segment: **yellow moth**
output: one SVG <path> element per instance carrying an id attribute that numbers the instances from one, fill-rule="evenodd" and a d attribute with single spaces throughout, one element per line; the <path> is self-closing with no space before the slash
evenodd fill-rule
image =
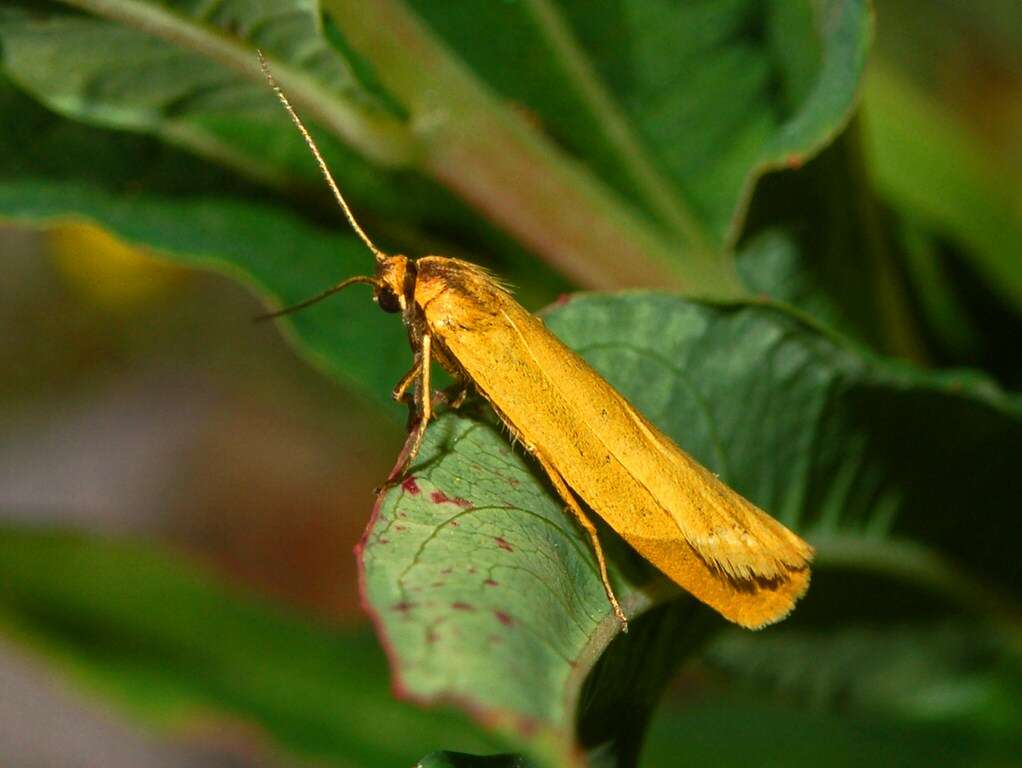
<path id="1" fill-rule="evenodd" d="M 808 588 L 813 550 L 806 542 L 720 481 L 650 423 L 603 378 L 511 297 L 505 288 L 478 265 L 438 255 L 415 259 L 382 253 L 357 224 L 311 137 L 260 57 L 265 75 L 309 146 L 353 229 L 376 257 L 376 274 L 349 278 L 305 302 L 268 316 L 277 316 L 308 305 L 357 282 L 372 285 L 374 301 L 386 312 L 400 313 L 414 352 L 413 366 L 394 388 L 394 398 L 402 402 L 410 392 L 414 432 L 395 473 L 400 474 L 415 457 L 432 414 L 431 363 L 436 361 L 454 377 L 462 392 L 451 404 L 456 408 L 470 387 L 487 400 L 508 430 L 535 460 L 590 539 L 609 602 L 625 628 L 627 621 L 611 586 L 597 533 L 582 506 L 588 507 L 644 557 L 678 585 L 734 623 L 755 629 L 783 619 Z"/>

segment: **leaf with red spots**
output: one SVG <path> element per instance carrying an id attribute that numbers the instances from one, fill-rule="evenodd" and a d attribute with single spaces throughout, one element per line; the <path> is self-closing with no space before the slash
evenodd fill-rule
<path id="1" fill-rule="evenodd" d="M 973 516 L 966 532 L 952 515 L 934 515 L 936 509 L 961 509 L 1006 480 L 1008 463 L 1022 448 L 1022 409 L 982 380 L 919 373 L 885 362 L 820 333 L 784 311 L 762 306 L 711 307 L 658 293 L 619 296 L 583 295 L 546 313 L 546 326 L 575 348 L 673 439 L 742 493 L 809 538 L 819 551 L 811 593 L 789 621 L 797 622 L 826 582 L 828 565 L 842 568 L 843 590 L 851 590 L 848 571 L 875 569 L 879 561 L 905 567 L 897 542 L 872 532 L 896 519 L 914 542 L 1007 578 L 1018 569 L 1014 548 L 997 533 L 996 517 Z M 638 748 L 649 707 L 686 651 L 723 621 L 689 599 L 664 602 L 678 593 L 608 531 L 601 531 L 617 592 L 632 623 L 629 635 L 620 636 L 597 573 L 590 545 L 530 457 L 513 448 L 487 407 L 444 413 L 432 424 L 408 477 L 381 496 L 363 542 L 363 597 L 389 655 L 397 692 L 418 702 L 457 704 L 543 765 L 572 765 L 587 750 L 612 749 L 624 765 Z M 841 601 L 844 615 L 881 600 L 872 586 L 864 599 Z M 1009 510 L 1013 491 L 998 506 Z M 945 415 L 938 428 L 931 414 Z"/>
<path id="2" fill-rule="evenodd" d="M 383 495 L 365 539 L 363 553 L 365 597 L 390 655 L 396 690 L 414 700 L 457 702 L 520 742 L 525 733 L 534 744 L 545 742 L 555 755 L 572 752 L 566 726 L 574 720 L 574 703 L 565 691 L 579 692 L 582 679 L 575 671 L 574 661 L 587 655 L 595 659 L 616 633 L 587 541 L 545 488 L 528 459 L 515 452 L 493 422 L 447 414 L 429 429 L 423 449 L 412 470 L 417 493 L 410 493 L 407 480 Z M 649 601 L 647 594 L 633 593 L 627 580 L 618 578 L 620 593 L 633 611 Z M 480 466 L 471 476 L 460 469 L 466 456 Z M 398 524 L 406 527 L 399 537 L 394 532 Z"/>

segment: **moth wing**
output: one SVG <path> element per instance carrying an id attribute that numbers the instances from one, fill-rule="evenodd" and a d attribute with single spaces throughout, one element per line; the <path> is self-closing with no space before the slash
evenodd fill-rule
<path id="1" fill-rule="evenodd" d="M 597 513 L 646 559 L 684 589 L 734 623 L 754 630 L 783 619 L 809 587 L 812 548 L 796 535 L 728 487 L 647 422 L 624 398 L 614 392 L 640 434 L 627 439 L 642 447 L 638 455 L 619 450 L 625 478 L 621 494 L 593 496 L 586 494 L 585 480 L 576 477 L 573 485 Z"/>
<path id="2" fill-rule="evenodd" d="M 674 521 L 684 538 L 702 558 L 730 576 L 740 579 L 781 577 L 792 570 L 806 567 L 813 557 L 813 550 L 805 541 L 725 484 L 653 426 L 625 400 L 619 396 L 623 407 L 646 439 L 646 445 L 655 447 L 659 457 L 629 463 L 639 465 L 630 467 L 640 481 L 649 484 L 659 502 Z"/>
<path id="3" fill-rule="evenodd" d="M 811 547 L 720 481 L 643 418 L 608 382 L 478 270 L 453 260 L 429 257 L 420 261 L 416 299 L 450 363 L 459 367 L 526 448 L 542 451 L 571 490 L 641 554 L 675 582 L 733 622 L 754 629 L 782 619 L 808 587 Z"/>

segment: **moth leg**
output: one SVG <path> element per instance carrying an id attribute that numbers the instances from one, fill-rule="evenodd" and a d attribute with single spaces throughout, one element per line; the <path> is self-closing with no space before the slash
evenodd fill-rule
<path id="1" fill-rule="evenodd" d="M 538 450 L 533 453 L 548 476 L 555 489 L 574 515 L 580 525 L 589 536 L 596 558 L 601 579 L 608 599 L 616 616 L 621 624 L 623 633 L 628 631 L 627 619 L 618 601 L 610 583 L 604 553 L 598 538 L 597 531 L 595 527 L 576 500 L 572 492 L 559 473 L 545 458 Z"/>
<path id="2" fill-rule="evenodd" d="M 432 415 L 431 373 L 430 369 L 431 357 L 431 337 L 427 334 L 423 334 L 421 341 L 421 359 L 419 363 L 419 384 L 415 390 L 419 420 L 415 427 L 415 430 L 410 447 L 405 458 L 402 469 L 412 462 L 419 452 L 425 432 Z"/>
<path id="3" fill-rule="evenodd" d="M 438 392 L 433 405 L 443 402 L 452 410 L 457 410 L 462 406 L 468 395 L 470 385 L 459 377 L 451 386 L 444 390 Z"/>
<path id="4" fill-rule="evenodd" d="M 416 355 L 416 359 L 412 366 L 401 378 L 392 391 L 392 396 L 395 401 L 402 402 L 405 398 L 409 386 L 413 383 L 421 368 L 422 363 L 420 355 Z"/>
<path id="5" fill-rule="evenodd" d="M 396 400 L 402 400 L 410 386 L 414 383 L 413 398 L 409 411 L 409 429 L 414 430 L 411 440 L 406 441 L 396 464 L 389 475 L 386 483 L 374 492 L 379 493 L 383 488 L 398 481 L 404 474 L 410 464 L 418 454 L 426 428 L 432 415 L 432 406 L 430 388 L 431 337 L 423 334 L 419 349 L 416 353 L 414 366 L 406 373 L 395 387 L 393 393 Z"/>
<path id="6" fill-rule="evenodd" d="M 449 407 L 454 410 L 460 409 L 468 395 L 469 389 L 468 384 L 459 384 L 459 388 L 456 395 L 449 402 Z"/>

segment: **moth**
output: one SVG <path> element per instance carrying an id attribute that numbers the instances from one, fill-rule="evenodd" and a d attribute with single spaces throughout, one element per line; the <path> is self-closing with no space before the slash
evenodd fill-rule
<path id="1" fill-rule="evenodd" d="M 590 540 L 607 599 L 625 629 L 628 622 L 612 587 L 600 541 L 583 505 L 597 514 L 630 545 L 671 580 L 731 621 L 753 630 L 783 619 L 808 588 L 813 550 L 805 541 L 719 480 L 648 421 L 600 375 L 511 297 L 509 291 L 484 269 L 466 261 L 434 255 L 414 259 L 382 252 L 358 225 L 311 136 L 259 55 L 265 76 L 308 145 L 350 225 L 376 258 L 375 274 L 351 277 L 300 304 L 266 315 L 272 318 L 307 306 L 354 284 L 371 285 L 375 302 L 384 312 L 400 314 L 413 350 L 413 364 L 393 390 L 395 401 L 408 401 L 413 432 L 392 477 L 401 475 L 417 455 L 433 412 L 430 365 L 437 363 L 452 375 L 461 393 L 450 404 L 457 408 L 471 387 L 488 402 L 509 432 L 533 458 Z"/>

